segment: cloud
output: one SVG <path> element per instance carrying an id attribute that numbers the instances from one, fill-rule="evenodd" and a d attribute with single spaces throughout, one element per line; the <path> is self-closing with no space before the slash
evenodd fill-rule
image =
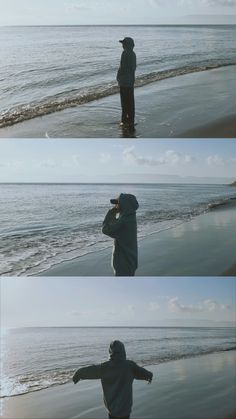
<path id="1" fill-rule="evenodd" d="M 39 162 L 38 161 L 38 165 L 39 167 L 48 168 L 55 168 L 56 166 L 56 162 L 52 159 L 45 159 L 47 160 L 43 160 Z"/>
<path id="2" fill-rule="evenodd" d="M 134 163 L 140 165 L 156 166 L 157 165 L 165 164 L 164 160 L 160 159 L 155 159 L 152 157 L 148 157 L 138 156 L 136 153 L 135 148 L 136 147 L 132 146 L 128 148 L 126 148 L 123 152 L 123 156 L 125 161 L 129 163 Z"/>
<path id="3" fill-rule="evenodd" d="M 64 6 L 66 10 L 66 12 L 81 11 L 86 11 L 90 9 L 84 0 L 79 2 L 81 3 L 69 2 L 64 3 Z"/>
<path id="4" fill-rule="evenodd" d="M 0 167 L 4 167 L 6 168 L 15 170 L 16 169 L 21 169 L 25 167 L 26 165 L 24 161 L 18 160 L 7 160 L 9 161 L 2 162 L 0 163 Z"/>
<path id="5" fill-rule="evenodd" d="M 104 152 L 100 152 L 99 155 L 99 159 L 101 163 L 107 163 L 112 160 L 112 157 L 110 153 Z"/>
<path id="6" fill-rule="evenodd" d="M 191 305 L 187 305 L 181 304 L 179 297 L 173 297 L 175 298 L 171 298 L 168 302 L 168 306 L 170 310 L 174 312 L 185 313 L 191 313 L 212 312 L 216 312 L 224 310 L 229 310 L 230 306 L 222 304 L 214 300 L 208 299 L 198 303 L 198 304 L 194 305 L 190 304 Z"/>
<path id="7" fill-rule="evenodd" d="M 205 311 L 212 312 L 223 310 L 227 310 L 231 307 L 228 305 L 222 304 L 216 301 L 208 299 L 209 300 L 204 300 L 202 304 L 203 309 L 205 309 Z"/>
<path id="8" fill-rule="evenodd" d="M 233 157 L 225 159 L 216 154 L 215 155 L 211 155 L 206 158 L 206 161 L 209 166 L 224 166 L 230 164 L 235 164 L 236 162 L 236 157 Z"/>
<path id="9" fill-rule="evenodd" d="M 192 156 L 190 155 L 184 155 L 184 162 L 187 163 L 192 163 L 197 160 Z"/>
<path id="10" fill-rule="evenodd" d="M 187 163 L 185 164 L 191 163 L 195 160 L 193 156 L 174 151 L 175 150 L 167 150 L 161 157 L 155 158 L 151 156 L 143 157 L 145 156 L 138 155 L 134 146 L 132 146 L 123 150 L 123 157 L 125 161 L 129 163 L 133 163 L 138 165 L 157 166 L 169 164 L 174 165 L 180 163 Z"/>
<path id="11" fill-rule="evenodd" d="M 203 311 L 198 307 L 200 306 L 187 305 L 185 305 L 181 304 L 178 297 L 174 297 L 169 300 L 168 305 L 169 309 L 174 312 L 186 312 L 193 313 Z"/>
<path id="12" fill-rule="evenodd" d="M 108 9 L 112 9 L 110 10 L 114 11 L 114 6 L 117 6 L 117 0 L 99 0 L 99 2 L 96 0 L 82 0 L 76 1 L 70 0 L 72 1 L 64 2 L 64 7 L 67 13 L 68 12 L 75 12 L 79 11 L 84 12 L 91 11 L 95 11 L 99 8 L 98 7 L 102 10 L 106 11 Z M 121 1 L 119 5 L 119 10 L 122 10 L 123 6 Z M 135 6 L 136 0 L 129 0 L 129 3 L 133 3 Z M 123 1 L 123 4 L 126 5 L 126 1 Z"/>
<path id="13" fill-rule="evenodd" d="M 102 313 L 106 316 L 108 316 L 110 315 L 118 317 L 121 316 L 129 316 L 134 314 L 135 312 L 135 305 L 131 304 L 132 303 L 128 303 L 121 308 L 117 306 L 118 307 L 113 307 L 107 311 L 105 311 Z"/>
<path id="14" fill-rule="evenodd" d="M 214 165 L 221 166 L 225 164 L 225 162 L 223 158 L 222 158 L 218 155 L 211 155 L 209 156 L 208 156 L 206 160 L 208 165 Z"/>

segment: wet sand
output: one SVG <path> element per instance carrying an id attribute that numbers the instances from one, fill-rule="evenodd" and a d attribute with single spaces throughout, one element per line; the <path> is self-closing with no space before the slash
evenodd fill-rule
<path id="1" fill-rule="evenodd" d="M 232 200 L 230 204 L 220 206 L 212 210 L 174 228 L 153 234 L 139 241 L 139 266 L 135 276 L 218 276 L 222 275 L 235 276 L 236 258 L 235 259 L 236 236 L 236 200 Z M 113 271 L 111 267 L 111 258 L 112 246 L 101 251 L 88 254 L 70 261 L 59 264 L 44 272 L 40 276 L 113 276 Z"/>
<path id="2" fill-rule="evenodd" d="M 210 138 L 236 138 L 236 116 L 234 113 L 233 115 L 223 118 L 218 121 L 214 122 L 216 123 L 207 124 L 204 126 L 200 126 L 194 129 L 190 130 L 186 132 L 181 135 L 182 138 L 203 138 L 201 137 Z"/>
<path id="3" fill-rule="evenodd" d="M 235 351 L 211 354 L 198 357 L 174 361 L 158 365 L 145 366 L 155 374 L 151 385 L 141 381 L 134 381 L 134 403 L 131 418 L 160 419 L 221 419 L 234 418 L 236 411 L 235 393 L 236 389 Z M 4 399 L 3 414 L 4 419 L 16 418 L 35 419 L 75 419 L 79 418 L 88 419 L 105 419 L 107 415 L 103 402 L 101 385 L 99 381 L 82 381 L 75 385 L 71 383 L 54 387 L 25 395 Z"/>
<path id="4" fill-rule="evenodd" d="M 235 78 L 236 66 L 229 66 L 216 69 L 189 74 L 163 80 L 135 89 L 136 105 L 136 120 L 137 124 L 135 133 L 124 131 L 119 127 L 120 115 L 120 100 L 117 94 L 87 104 L 23 122 L 12 126 L 0 129 L 0 138 L 45 138 L 49 137 L 58 138 L 115 138 L 126 137 L 149 138 L 188 137 L 211 138 L 236 137 L 235 106 L 235 95 L 236 83 Z"/>
<path id="5" fill-rule="evenodd" d="M 236 278 L 236 263 L 233 265 L 228 269 L 224 272 L 223 273 L 222 275 L 225 276 L 235 276 Z"/>

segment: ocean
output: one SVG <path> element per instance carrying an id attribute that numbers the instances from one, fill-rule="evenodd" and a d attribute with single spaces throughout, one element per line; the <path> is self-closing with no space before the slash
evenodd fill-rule
<path id="1" fill-rule="evenodd" d="M 135 39 L 137 59 L 136 86 L 142 86 L 162 79 L 223 66 L 236 64 L 236 50 L 235 46 L 236 30 L 236 25 L 224 25 L 216 26 L 212 25 L 162 26 L 150 25 L 146 26 L 70 26 L 0 27 L 0 128 L 13 125 L 19 122 L 55 112 L 108 96 L 117 92 L 116 74 L 122 50 L 118 40 L 126 36 L 131 36 Z"/>
<path id="2" fill-rule="evenodd" d="M 236 198 L 236 193 L 232 187 L 224 185 L 167 184 L 45 184 L 0 184 L 0 217 L 1 221 L 0 230 L 0 275 L 9 276 L 21 276 L 36 275 L 63 261 L 70 260 L 88 253 L 98 251 L 112 245 L 114 241 L 101 233 L 103 219 L 107 211 L 111 208 L 110 198 L 117 197 L 121 192 L 135 194 L 140 205 L 137 212 L 138 234 L 139 240 L 151 234 L 159 232 L 189 221 L 194 217 L 209 211 L 215 211 L 218 205 L 226 205 Z"/>
<path id="3" fill-rule="evenodd" d="M 71 381 L 73 374 L 77 368 L 88 365 L 105 361 L 109 358 L 108 349 L 110 342 L 115 339 L 123 341 L 125 345 L 128 359 L 132 359 L 141 366 L 153 365 L 180 359 L 189 358 L 218 352 L 220 353 L 236 349 L 235 328 L 207 328 L 155 327 L 97 328 L 87 328 L 71 327 L 63 328 L 57 327 L 37 328 L 23 328 L 6 330 L 2 335 L 1 353 L 2 363 L 1 398 L 37 391 L 57 385 L 64 384 Z"/>

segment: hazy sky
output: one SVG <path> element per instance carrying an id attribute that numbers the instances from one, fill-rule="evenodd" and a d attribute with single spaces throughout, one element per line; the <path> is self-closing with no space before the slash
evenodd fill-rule
<path id="1" fill-rule="evenodd" d="M 7 327 L 48 326 L 166 326 L 213 326 L 231 325 L 235 320 L 236 278 L 213 278 L 209 277 L 187 278 L 107 278 L 49 278 L 9 278 L 1 279 L 1 312 L 2 326 Z"/>
<path id="2" fill-rule="evenodd" d="M 190 23 L 195 22 L 199 23 L 214 22 L 219 22 L 223 23 L 232 22 L 232 15 L 236 15 L 236 0 L 127 0 L 39 0 L 0 0 L 0 25 L 23 25 L 46 24 L 135 24 L 178 23 Z M 192 15 L 201 15 L 192 19 Z M 208 15 L 215 15 L 214 17 Z"/>
<path id="3" fill-rule="evenodd" d="M 193 176 L 192 181 L 209 181 L 206 177 L 211 177 L 213 182 L 221 178 L 223 183 L 228 178 L 236 179 L 236 140 L 230 140 L 135 140 L 109 140 L 105 139 L 101 140 L 51 140 L 47 139 L 37 140 L 23 140 L 17 139 L 8 141 L 0 140 L 0 182 L 131 182 L 163 182 L 168 181 L 175 182 L 186 182 L 186 177 Z"/>

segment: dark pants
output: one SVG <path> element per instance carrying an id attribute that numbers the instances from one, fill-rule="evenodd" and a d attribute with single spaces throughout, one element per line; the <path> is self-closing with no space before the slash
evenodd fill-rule
<path id="1" fill-rule="evenodd" d="M 121 277 L 135 276 L 135 271 L 130 271 L 116 270 L 115 272 L 115 276 L 123 276 Z"/>
<path id="2" fill-rule="evenodd" d="M 117 418 L 113 416 L 112 417 L 109 413 L 109 419 L 129 419 L 130 417 L 131 416 L 121 417 L 123 418 L 119 417 L 121 418 Z"/>
<path id="3" fill-rule="evenodd" d="M 134 125 L 135 113 L 134 91 L 134 87 L 132 87 L 120 86 L 120 95 L 121 101 L 122 113 L 121 122 L 127 124 Z"/>

